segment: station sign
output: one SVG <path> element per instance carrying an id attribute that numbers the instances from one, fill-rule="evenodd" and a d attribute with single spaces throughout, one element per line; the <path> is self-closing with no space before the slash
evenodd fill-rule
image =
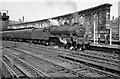
<path id="1" fill-rule="evenodd" d="M 110 29 L 101 29 L 103 30 L 99 30 L 98 33 L 99 34 L 110 34 Z"/>

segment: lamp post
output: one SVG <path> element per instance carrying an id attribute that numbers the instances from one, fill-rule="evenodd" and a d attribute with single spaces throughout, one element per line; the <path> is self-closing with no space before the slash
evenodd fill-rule
<path id="1" fill-rule="evenodd" d="M 98 20 L 98 13 L 95 13 L 94 16 L 94 20 L 93 25 L 94 25 L 93 29 L 94 33 L 94 45 L 96 42 L 96 29 L 98 25 L 98 23 L 96 23 Z"/>
<path id="2" fill-rule="evenodd" d="M 119 38 L 118 36 L 120 42 L 120 15 L 118 18 L 118 31 L 119 35 L 118 33 Z"/>
<path id="3" fill-rule="evenodd" d="M 112 28 L 110 26 L 110 45 L 112 45 Z"/>
<path id="4" fill-rule="evenodd" d="M 111 23 L 109 19 L 109 28 L 108 28 L 110 32 L 109 33 L 109 37 L 110 45 L 112 45 L 112 25 L 113 27 L 112 21 Z"/>
<path id="5" fill-rule="evenodd" d="M 94 20 L 94 45 L 95 43 L 95 26 L 96 28 L 95 18 Z"/>

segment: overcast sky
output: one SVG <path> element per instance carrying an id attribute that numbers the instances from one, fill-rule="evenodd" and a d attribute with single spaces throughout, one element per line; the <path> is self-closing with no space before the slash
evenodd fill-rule
<path id="1" fill-rule="evenodd" d="M 93 7 L 106 3 L 108 3 L 112 4 L 111 11 L 111 17 L 113 16 L 117 17 L 118 15 L 118 1 L 120 1 L 120 0 L 0 0 L 0 10 L 9 10 L 8 14 L 9 14 L 11 20 L 17 20 L 22 19 L 22 15 L 23 16 L 25 17 L 25 21 L 33 21 L 42 19 L 47 18 L 54 17 L 60 15 L 67 14 L 73 12 L 82 10 Z"/>

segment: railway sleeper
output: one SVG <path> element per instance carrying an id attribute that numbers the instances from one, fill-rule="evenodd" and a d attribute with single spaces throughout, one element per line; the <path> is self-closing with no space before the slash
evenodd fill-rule
<path id="1" fill-rule="evenodd" d="M 15 73 L 20 77 L 18 78 L 26 78 L 27 79 L 24 73 L 22 72 L 21 71 L 21 70 L 16 67 L 13 63 L 13 60 L 9 57 L 7 55 L 3 55 L 9 62 L 10 60 L 11 65 L 10 66 Z"/>
<path id="2" fill-rule="evenodd" d="M 109 64 L 114 66 L 118 66 L 118 63 L 115 63 L 115 61 L 109 60 L 101 59 L 94 57 L 82 55 L 81 58 L 82 58 L 96 62 L 104 64 Z M 76 61 L 75 59 L 74 61 Z M 77 57 L 78 57 L 78 56 L 77 55 Z M 86 59 L 86 57 L 87 57 L 87 58 Z M 111 61 L 111 62 L 110 63 L 110 61 Z M 113 62 L 113 63 L 112 64 L 112 62 Z"/>
<path id="3" fill-rule="evenodd" d="M 85 75 L 77 74 L 83 76 Z M 46 59 L 46 61 L 47 61 L 47 60 Z"/>
<path id="4" fill-rule="evenodd" d="M 113 75 L 113 73 L 117 75 L 115 76 L 119 76 L 120 75 L 120 71 L 118 71 L 111 69 L 107 68 L 97 65 L 91 63 L 87 63 L 94 67 L 98 69 L 103 70 L 107 72 L 111 72 Z M 61 54 L 61 57 L 71 60 L 73 60 L 74 62 L 75 59 L 69 57 L 63 56 Z M 82 61 L 76 60 L 76 62 L 80 62 L 81 63 L 86 64 L 86 62 Z"/>

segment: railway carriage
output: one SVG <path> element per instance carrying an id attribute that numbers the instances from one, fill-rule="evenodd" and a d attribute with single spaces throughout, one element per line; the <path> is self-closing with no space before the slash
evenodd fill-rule
<path id="1" fill-rule="evenodd" d="M 33 41 L 32 42 L 46 45 L 48 43 L 49 37 L 50 35 L 51 37 L 51 34 L 47 32 L 45 32 L 43 28 L 36 29 L 36 28 L 32 30 L 32 37 Z"/>
<path id="2" fill-rule="evenodd" d="M 2 39 L 5 40 L 11 40 L 13 35 L 12 32 L 13 31 L 2 31 Z"/>

